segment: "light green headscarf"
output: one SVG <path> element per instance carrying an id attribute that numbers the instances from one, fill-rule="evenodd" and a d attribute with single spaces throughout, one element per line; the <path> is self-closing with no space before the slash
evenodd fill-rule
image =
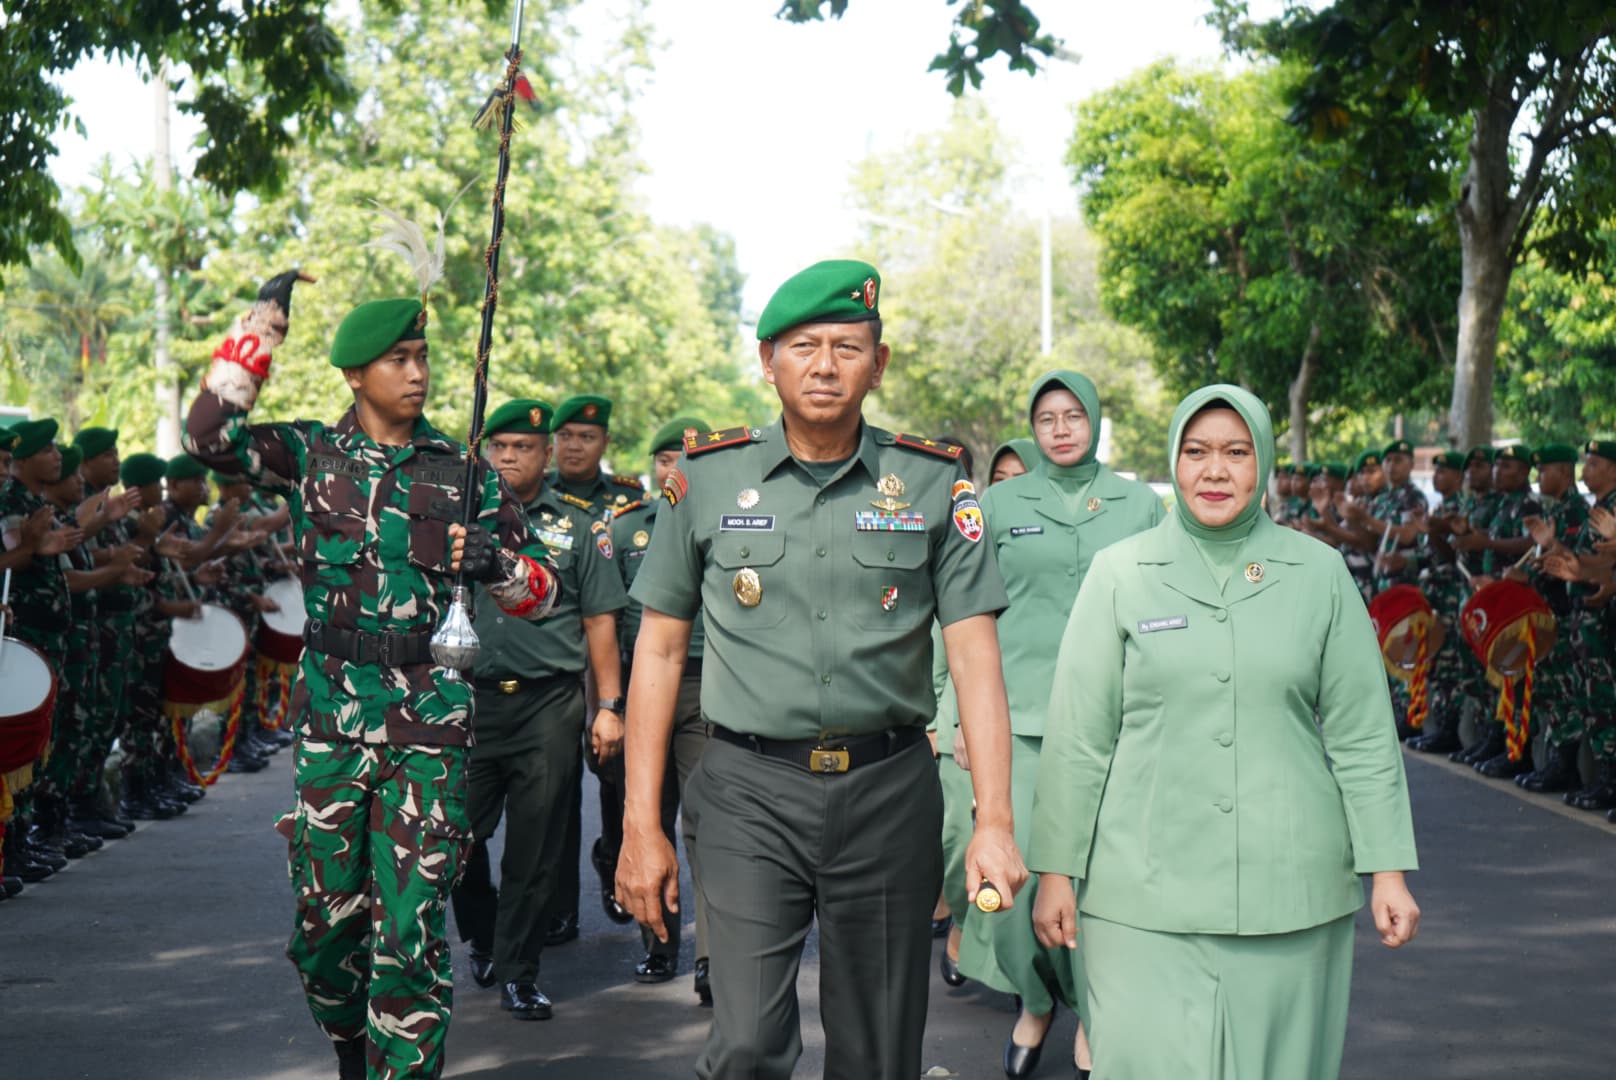
<path id="1" fill-rule="evenodd" d="M 1012 454 L 1020 460 L 1025 470 L 1032 471 L 1043 457 L 1041 450 L 1034 439 L 1019 437 L 1010 439 L 996 447 L 988 460 L 988 470 L 985 483 L 991 483 L 992 473 L 1000 457 L 1007 452 Z"/>
<path id="2" fill-rule="evenodd" d="M 1101 405 L 1096 386 L 1090 379 L 1079 373 L 1067 370 L 1055 370 L 1046 373 L 1034 381 L 1027 400 L 1028 427 L 1031 431 L 1033 412 L 1038 398 L 1052 388 L 1064 388 L 1076 396 L 1087 414 L 1090 428 L 1090 444 L 1083 458 L 1072 469 L 1083 469 L 1094 464 L 1101 426 Z M 1035 460 L 1044 461 L 1041 452 Z M 1026 462 L 1030 472 L 1033 462 Z"/>
<path id="3" fill-rule="evenodd" d="M 1196 542 L 1197 547 L 1221 586 L 1227 582 L 1232 567 L 1238 563 L 1243 542 L 1260 523 L 1269 521 L 1261 506 L 1261 493 L 1265 491 L 1274 465 L 1275 449 L 1271 418 L 1265 405 L 1248 391 L 1233 385 L 1215 384 L 1198 389 L 1182 400 L 1175 411 L 1170 426 L 1169 468 L 1177 504 L 1174 516 L 1182 527 Z M 1256 488 L 1249 503 L 1232 522 L 1219 527 L 1202 525 L 1192 514 L 1189 501 L 1178 486 L 1177 465 L 1184 430 L 1191 418 L 1210 405 L 1231 407 L 1245 422 L 1253 440 L 1258 469 Z"/>

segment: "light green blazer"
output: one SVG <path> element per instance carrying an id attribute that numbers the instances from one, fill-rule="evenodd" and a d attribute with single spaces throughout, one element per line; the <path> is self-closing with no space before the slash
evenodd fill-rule
<path id="1" fill-rule="evenodd" d="M 1222 594 L 1188 534 L 1173 520 L 1101 551 L 1091 568 L 1067 625 L 1059 656 L 1035 797 L 1028 867 L 1082 879 L 1078 905 L 1087 914 L 1144 929 L 1174 933 L 1280 934 L 1321 924 L 1357 910 L 1364 900 L 1359 874 L 1417 867 L 1410 808 L 1384 668 L 1365 607 L 1337 551 L 1263 518 L 1244 541 L 1241 559 Z"/>

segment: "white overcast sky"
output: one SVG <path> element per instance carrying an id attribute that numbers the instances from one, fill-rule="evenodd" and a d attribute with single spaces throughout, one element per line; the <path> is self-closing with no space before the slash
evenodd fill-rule
<path id="1" fill-rule="evenodd" d="M 781 279 L 815 259 L 844 255 L 859 226 L 848 204 L 846 182 L 853 164 L 868 153 L 895 150 L 913 135 L 945 124 L 951 100 L 940 75 L 926 71 L 930 59 L 945 46 L 955 7 L 938 0 L 854 0 L 845 18 L 820 25 L 790 25 L 773 18 L 779 0 L 651 0 L 650 14 L 662 43 L 653 79 L 639 103 L 643 156 L 650 169 L 639 191 L 654 219 L 671 224 L 708 222 L 735 236 L 742 269 L 748 276 L 745 304 L 755 314 Z M 1009 72 L 997 61 L 980 92 L 1022 150 L 1016 173 L 1026 185 L 1029 214 L 1050 197 L 1056 209 L 1073 205 L 1061 164 L 1072 104 L 1163 55 L 1215 63 L 1220 53 L 1216 35 L 1204 20 L 1209 0 L 1035 0 L 1045 27 L 1082 58 L 1078 64 L 1055 62 L 1039 77 Z M 88 130 L 88 139 L 64 134 L 53 172 L 64 189 L 84 181 L 104 153 L 125 164 L 152 152 L 154 100 L 133 69 L 93 61 L 70 73 L 63 82 Z M 579 21 L 608 24 L 620 8 L 616 0 L 585 0 Z M 172 144 L 183 169 L 195 129 L 176 116 Z M 1278 8 L 1278 0 L 1259 0 L 1254 10 Z M 496 41 L 505 28 L 490 27 Z"/>

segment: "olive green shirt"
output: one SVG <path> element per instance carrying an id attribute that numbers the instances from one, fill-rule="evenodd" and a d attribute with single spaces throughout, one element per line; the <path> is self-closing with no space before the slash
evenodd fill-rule
<path id="1" fill-rule="evenodd" d="M 611 525 L 612 540 L 616 551 L 615 559 L 626 590 L 630 588 L 644 563 L 655 529 L 657 514 L 668 505 L 659 493 L 652 493 L 643 500 L 630 503 L 614 513 Z M 620 648 L 626 661 L 631 659 L 640 627 L 643 605 L 631 596 L 618 622 Z M 688 657 L 703 656 L 704 634 L 700 612 L 693 621 Z"/>
<path id="2" fill-rule="evenodd" d="M 999 636 L 1013 735 L 1042 737 L 1051 681 L 1062 636 L 1082 582 L 1096 553 L 1113 543 L 1154 526 L 1166 516 L 1163 502 L 1147 485 L 1123 478 L 1101 465 L 1074 503 L 1057 485 L 1064 482 L 1047 474 L 1044 466 L 996 485 L 984 493 L 982 505 L 1011 604 L 999 622 Z"/>
<path id="3" fill-rule="evenodd" d="M 551 469 L 545 477 L 546 485 L 571 498 L 566 500 L 577 509 L 582 509 L 599 517 L 610 514 L 643 497 L 645 491 L 636 477 L 611 474 L 602 469 L 590 480 L 581 482 L 569 480 L 559 474 L 558 470 Z"/>
<path id="4" fill-rule="evenodd" d="M 559 492 L 546 483 L 524 509 L 535 531 L 551 554 L 562 590 L 551 616 L 538 622 L 508 615 L 480 585 L 478 589 L 475 628 L 483 646 L 473 669 L 474 679 L 539 679 L 562 674 L 582 674 L 588 661 L 582 618 L 621 611 L 629 602 L 614 561 L 609 528 L 596 516 L 562 499 Z"/>
<path id="5" fill-rule="evenodd" d="M 768 428 L 743 430 L 734 444 L 688 452 L 668 487 L 688 489 L 659 516 L 657 533 L 631 591 L 645 606 L 684 620 L 703 612 L 706 630 L 701 707 L 707 720 L 738 732 L 788 740 L 865 733 L 930 723 L 934 713 L 931 626 L 1004 610 L 1007 600 L 973 493 L 956 459 L 934 444 L 863 425 L 857 452 L 822 486 L 792 457 L 780 420 Z M 762 591 L 752 607 L 741 603 L 735 583 L 755 572 Z M 902 485 L 902 494 L 884 497 L 876 485 L 886 477 L 889 491 Z M 895 510 L 876 507 L 890 498 Z"/>
<path id="6" fill-rule="evenodd" d="M 1259 517 L 1235 558 L 1236 570 L 1221 591 L 1189 534 L 1174 519 L 1105 549 L 1095 560 L 1071 614 L 1056 667 L 1026 858 L 1029 869 L 1081 878 L 1080 911 L 1147 931 L 1271 935 L 1313 927 L 1346 915 L 1363 905 L 1361 873 L 1417 869 L 1414 832 L 1384 666 L 1366 608 L 1337 552 L 1320 542 Z"/>

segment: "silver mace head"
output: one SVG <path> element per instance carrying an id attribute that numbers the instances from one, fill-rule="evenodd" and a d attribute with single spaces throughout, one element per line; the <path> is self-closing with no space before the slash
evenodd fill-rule
<path id="1" fill-rule="evenodd" d="M 439 626 L 430 638 L 430 651 L 435 664 L 448 669 L 445 677 L 451 681 L 457 681 L 462 677 L 461 673 L 470 669 L 480 653 L 480 641 L 474 629 L 467 599 L 467 588 L 458 585 L 453 591 L 451 602 Z"/>

